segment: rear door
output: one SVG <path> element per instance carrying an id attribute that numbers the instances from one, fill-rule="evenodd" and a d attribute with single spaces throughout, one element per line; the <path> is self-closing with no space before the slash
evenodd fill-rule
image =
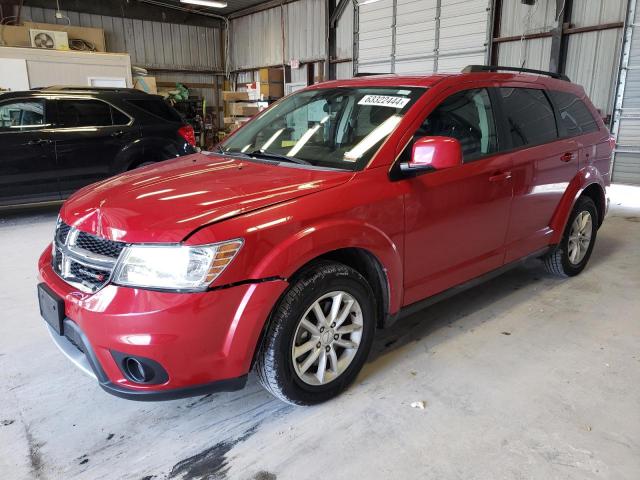
<path id="1" fill-rule="evenodd" d="M 51 105 L 43 98 L 25 98 L 23 99 L 12 99 L 0 102 L 0 205 L 6 205 L 55 200 L 60 199 L 58 179 L 51 132 L 48 128 L 48 116 Z"/>
<path id="2" fill-rule="evenodd" d="M 139 136 L 137 127 L 133 126 L 133 119 L 115 107 L 104 101 L 92 98 L 65 98 L 56 99 L 57 112 L 55 138 L 55 149 L 59 171 L 62 197 L 65 197 L 82 187 L 117 173 L 114 166 L 118 155 Z"/>
<path id="3" fill-rule="evenodd" d="M 571 138 L 560 138 L 554 110 L 545 90 L 536 84 L 516 85 L 510 86 L 505 85 L 496 89 L 500 104 L 503 137 L 513 158 L 513 179 L 514 195 L 507 234 L 505 262 L 510 262 L 548 246 L 552 232 L 550 225 L 554 213 L 570 182 L 577 173 L 579 164 L 579 144 Z"/>
<path id="4" fill-rule="evenodd" d="M 179 113 L 165 102 L 162 97 L 151 95 L 144 95 L 126 99 L 126 103 L 133 106 L 139 111 L 140 115 L 136 112 L 136 118 L 140 119 L 143 141 L 145 147 L 144 152 L 145 161 L 160 161 L 188 154 L 194 153 L 193 148 L 177 132 L 185 123 Z"/>
<path id="5" fill-rule="evenodd" d="M 580 145 L 579 169 L 589 165 L 595 166 L 608 184 L 611 156 L 611 146 L 609 142 L 609 132 L 600 126 L 598 122 L 587 105 L 588 100 L 586 97 L 580 98 L 575 93 L 550 90 L 549 94 L 551 99 L 555 104 L 559 119 L 559 127 L 561 136 L 574 139 Z"/>

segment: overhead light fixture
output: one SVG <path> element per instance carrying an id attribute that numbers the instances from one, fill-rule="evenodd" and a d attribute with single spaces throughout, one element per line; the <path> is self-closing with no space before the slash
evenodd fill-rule
<path id="1" fill-rule="evenodd" d="M 358 3 L 359 6 L 367 5 L 368 4 L 375 3 L 381 0 L 359 0 Z"/>
<path id="2" fill-rule="evenodd" d="M 208 7 L 217 8 L 223 8 L 227 7 L 227 2 L 222 1 L 208 0 L 180 0 L 181 3 L 190 4 Z"/>

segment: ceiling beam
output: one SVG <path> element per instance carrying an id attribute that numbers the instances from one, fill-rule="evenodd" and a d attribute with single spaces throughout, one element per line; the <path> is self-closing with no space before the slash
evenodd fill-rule
<path id="1" fill-rule="evenodd" d="M 285 4 L 292 3 L 299 0 L 269 0 L 261 3 L 229 14 L 227 17 L 230 20 L 260 12 L 266 10 L 279 7 Z"/>
<path id="2" fill-rule="evenodd" d="M 83 13 L 162 22 L 211 27 L 219 27 L 223 24 L 221 20 L 200 14 L 194 9 L 186 8 L 176 9 L 169 6 L 165 7 L 143 3 L 136 0 L 103 0 L 98 2 L 81 0 L 60 0 L 60 9 Z M 57 8 L 54 0 L 24 0 L 24 6 L 52 9 Z M 19 4 L 18 0 L 13 1 Z M 4 4 L 8 0 L 3 0 Z"/>

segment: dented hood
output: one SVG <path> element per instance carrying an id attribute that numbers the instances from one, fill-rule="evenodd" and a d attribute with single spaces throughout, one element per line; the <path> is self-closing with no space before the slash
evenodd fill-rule
<path id="1" fill-rule="evenodd" d="M 113 240 L 128 242 L 179 242 L 199 227 L 342 184 L 351 178 L 352 172 L 311 168 L 290 164 L 276 164 L 218 155 L 208 153 L 191 155 L 134 170 L 86 187 L 74 194 L 64 205 L 61 211 L 63 221 L 81 230 Z"/>

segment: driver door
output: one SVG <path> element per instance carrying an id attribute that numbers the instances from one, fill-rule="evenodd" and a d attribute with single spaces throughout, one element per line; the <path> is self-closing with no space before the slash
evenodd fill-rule
<path id="1" fill-rule="evenodd" d="M 488 88 L 478 88 L 469 90 L 458 90 L 446 97 L 425 119 L 413 138 L 425 136 L 444 136 L 456 138 L 461 144 L 463 153 L 463 164 L 457 167 L 427 173 L 414 178 L 402 180 L 408 183 L 408 191 L 405 195 L 405 260 L 404 277 L 405 289 L 404 304 L 408 305 L 484 274 L 503 265 L 505 240 L 513 191 L 511 176 L 512 159 L 509 154 L 499 154 L 497 125 Z M 412 141 L 402 155 L 411 155 Z"/>

